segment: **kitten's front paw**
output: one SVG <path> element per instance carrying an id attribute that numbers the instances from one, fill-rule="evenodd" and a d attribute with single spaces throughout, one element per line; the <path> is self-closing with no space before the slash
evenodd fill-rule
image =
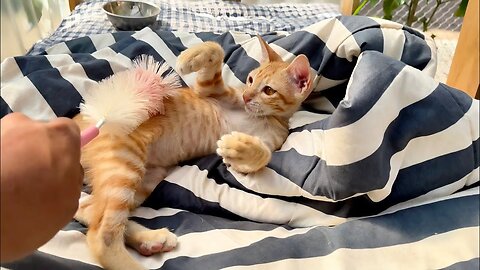
<path id="1" fill-rule="evenodd" d="M 271 156 L 271 152 L 265 144 L 257 137 L 238 132 L 232 132 L 221 137 L 221 138 L 217 143 L 217 154 L 222 156 L 224 163 L 231 166 L 235 170 L 242 173 L 249 173 L 257 171 L 266 166 L 270 160 Z"/>
<path id="2" fill-rule="evenodd" d="M 188 74 L 193 72 L 197 72 L 203 69 L 210 72 L 210 71 L 220 69 L 223 62 L 224 54 L 222 47 L 218 44 L 214 42 L 204 42 L 191 47 L 182 52 L 179 56 L 177 60 L 176 67 L 176 71 L 182 74 Z"/>

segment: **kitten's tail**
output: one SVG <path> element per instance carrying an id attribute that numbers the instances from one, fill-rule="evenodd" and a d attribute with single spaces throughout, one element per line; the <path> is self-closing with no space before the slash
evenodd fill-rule
<path id="1" fill-rule="evenodd" d="M 133 68 L 122 72 L 117 73 L 106 79 L 98 83 L 98 85 L 83 95 L 84 102 L 80 104 L 81 113 L 86 120 L 93 124 L 103 120 L 106 122 L 103 128 L 112 133 L 121 135 L 130 133 L 151 116 L 164 113 L 164 108 L 163 99 L 174 94 L 173 90 L 182 86 L 178 75 L 170 70 L 167 64 L 158 62 L 151 56 L 142 55 L 134 59 Z"/>

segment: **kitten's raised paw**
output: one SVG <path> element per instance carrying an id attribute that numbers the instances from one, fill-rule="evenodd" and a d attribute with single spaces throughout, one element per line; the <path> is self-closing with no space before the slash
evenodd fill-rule
<path id="1" fill-rule="evenodd" d="M 176 70 L 178 72 L 181 74 L 188 74 L 193 72 L 197 72 L 203 69 L 206 71 L 214 71 L 213 75 L 217 70 L 221 68 L 221 64 L 223 63 L 224 52 L 220 45 L 214 42 L 204 42 L 191 47 L 182 52 L 177 59 Z"/>
<path id="2" fill-rule="evenodd" d="M 222 156 L 224 163 L 231 166 L 235 170 L 242 173 L 249 173 L 257 171 L 266 166 L 270 160 L 271 156 L 271 152 L 268 148 L 258 137 L 254 137 L 250 135 L 238 132 L 232 132 L 221 137 L 221 138 L 217 143 L 217 154 Z"/>
<path id="3" fill-rule="evenodd" d="M 172 233 L 165 228 L 161 229 L 153 230 L 148 230 L 137 232 L 134 235 L 130 236 L 130 246 L 134 247 L 138 252 L 144 256 L 150 256 L 156 253 L 165 252 L 169 251 L 175 248 L 177 244 L 177 239 L 176 235 Z"/>

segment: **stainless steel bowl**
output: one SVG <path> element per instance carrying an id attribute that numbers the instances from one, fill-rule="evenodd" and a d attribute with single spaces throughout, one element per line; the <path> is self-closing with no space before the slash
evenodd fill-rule
<path id="1" fill-rule="evenodd" d="M 139 30 L 154 23 L 160 11 L 158 7 L 148 3 L 135 1 L 112 1 L 104 4 L 103 9 L 107 16 L 109 20 L 116 29 L 121 30 Z"/>

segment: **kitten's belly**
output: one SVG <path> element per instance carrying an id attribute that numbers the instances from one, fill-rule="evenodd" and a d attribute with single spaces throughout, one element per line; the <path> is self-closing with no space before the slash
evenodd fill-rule
<path id="1" fill-rule="evenodd" d="M 148 151 L 147 165 L 156 167 L 159 166 L 164 167 L 168 167 L 176 165 L 180 162 L 214 153 L 216 149 L 216 144 L 217 138 L 212 138 L 208 141 L 206 137 L 188 138 L 171 133 L 167 135 L 151 144 Z"/>
<path id="2" fill-rule="evenodd" d="M 167 167 L 175 165 L 180 162 L 214 153 L 216 150 L 216 143 L 224 132 L 223 120 L 221 122 L 220 109 L 214 104 L 200 102 L 196 107 L 194 102 L 191 106 L 183 106 L 175 108 L 175 113 L 166 115 L 160 124 L 165 127 L 160 137 L 149 146 L 148 155 L 147 163 L 152 166 L 158 166 Z"/>

